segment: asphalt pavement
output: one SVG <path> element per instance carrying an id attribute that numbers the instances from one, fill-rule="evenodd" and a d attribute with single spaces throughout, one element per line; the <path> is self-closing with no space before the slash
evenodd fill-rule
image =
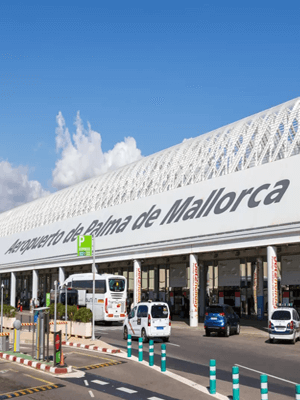
<path id="1" fill-rule="evenodd" d="M 238 365 L 240 370 L 240 388 L 242 400 L 251 400 L 255 398 L 260 398 L 260 373 L 266 373 L 269 377 L 269 388 L 270 398 L 277 400 L 285 400 L 295 398 L 295 384 L 299 382 L 298 363 L 298 353 L 300 342 L 294 346 L 286 343 L 278 343 L 271 345 L 268 340 L 267 321 L 257 321 L 253 318 L 241 319 L 241 334 L 231 336 L 227 338 L 217 336 L 205 337 L 203 323 L 200 322 L 196 328 L 189 328 L 187 320 L 172 321 L 172 329 L 171 342 L 167 344 L 167 373 L 160 372 L 160 358 L 161 340 L 155 340 L 155 367 L 148 367 L 148 344 L 144 345 L 144 363 L 137 362 L 138 348 L 138 342 L 133 339 L 132 348 L 133 357 L 129 360 L 126 356 L 126 342 L 122 338 L 122 324 L 115 324 L 108 326 L 101 324 L 96 325 L 96 340 L 77 338 L 69 338 L 70 342 L 106 347 L 111 349 L 118 348 L 124 351 L 121 355 L 109 356 L 92 351 L 83 351 L 79 349 L 65 346 L 64 351 L 67 356 L 67 362 L 72 363 L 87 379 L 71 376 L 63 379 L 66 385 L 84 386 L 101 399 L 102 395 L 122 398 L 153 399 L 201 399 L 212 398 L 208 394 L 207 388 L 209 384 L 209 359 L 216 359 L 217 365 L 217 390 L 221 398 L 228 399 L 232 394 L 232 365 Z M 104 362 L 101 357 L 108 358 L 106 367 L 96 365 Z M 119 390 L 123 387 L 129 390 Z M 23 322 L 27 314 L 23 315 Z"/>

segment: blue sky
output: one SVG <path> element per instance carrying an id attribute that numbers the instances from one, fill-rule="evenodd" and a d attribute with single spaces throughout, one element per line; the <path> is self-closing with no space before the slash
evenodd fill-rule
<path id="1" fill-rule="evenodd" d="M 87 172 L 79 174 L 78 159 L 90 174 L 101 173 L 179 143 L 185 138 L 194 137 L 252 114 L 299 96 L 300 70 L 300 1 L 283 2 L 193 1 L 112 2 L 96 1 L 57 1 L 45 2 L 29 1 L 4 1 L 0 7 L 0 131 L 1 139 L 0 162 L 0 212 L 37 197 L 47 191 L 51 192 L 89 176 Z M 80 144 L 85 136 L 92 146 L 71 144 L 72 134 L 76 133 L 75 119 L 77 118 L 77 138 Z M 129 136 L 136 141 L 124 142 Z M 89 157 L 91 146 L 95 156 Z"/>

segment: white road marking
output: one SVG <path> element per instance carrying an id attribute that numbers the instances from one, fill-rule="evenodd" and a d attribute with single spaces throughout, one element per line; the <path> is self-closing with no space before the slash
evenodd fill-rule
<path id="1" fill-rule="evenodd" d="M 150 397 L 152 398 L 148 398 L 147 400 L 164 400 L 162 398 L 154 397 Z"/>
<path id="2" fill-rule="evenodd" d="M 285 382 L 290 383 L 294 385 L 295 385 L 298 383 L 290 381 L 279 377 L 277 377 L 273 375 L 267 374 L 267 373 L 252 369 L 238 364 L 235 364 L 236 366 L 252 371 L 257 373 L 266 375 L 272 378 L 280 380 Z"/>
<path id="3" fill-rule="evenodd" d="M 94 395 L 92 391 L 89 391 L 90 396 L 93 397 L 94 397 Z"/>
<path id="4" fill-rule="evenodd" d="M 168 345 L 172 345 L 178 347 L 180 347 L 180 345 L 172 343 L 165 343 Z"/>
<path id="5" fill-rule="evenodd" d="M 84 380 L 85 385 L 88 386 L 89 386 L 89 384 L 87 380 Z"/>
<path id="6" fill-rule="evenodd" d="M 90 382 L 95 383 L 101 385 L 106 385 L 110 383 L 98 380 L 94 380 Z"/>
<path id="7" fill-rule="evenodd" d="M 137 393 L 137 391 L 123 387 L 119 388 L 116 389 L 130 394 Z"/>

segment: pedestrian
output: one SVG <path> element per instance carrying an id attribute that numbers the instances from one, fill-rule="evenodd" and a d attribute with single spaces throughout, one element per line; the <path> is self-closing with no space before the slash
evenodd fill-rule
<path id="1" fill-rule="evenodd" d="M 33 313 L 33 298 L 31 298 L 29 303 L 30 309 L 30 313 Z"/>
<path id="2" fill-rule="evenodd" d="M 17 311 L 20 311 L 20 298 L 17 303 Z"/>

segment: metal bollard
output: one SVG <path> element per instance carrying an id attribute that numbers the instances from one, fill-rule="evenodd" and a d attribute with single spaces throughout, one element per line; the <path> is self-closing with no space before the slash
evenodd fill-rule
<path id="1" fill-rule="evenodd" d="M 139 338 L 139 354 L 138 361 L 143 361 L 143 338 Z"/>
<path id="2" fill-rule="evenodd" d="M 216 360 L 212 359 L 210 361 L 210 394 L 216 394 Z"/>
<path id="3" fill-rule="evenodd" d="M 240 393 L 239 386 L 239 367 L 235 366 L 233 366 L 232 369 L 233 388 L 233 400 L 239 400 L 240 398 L 239 391 Z"/>
<path id="4" fill-rule="evenodd" d="M 151 340 L 149 342 L 149 366 L 153 366 L 154 364 L 154 342 L 155 341 Z"/>
<path id="5" fill-rule="evenodd" d="M 295 390 L 295 398 L 296 400 L 300 400 L 300 385 L 298 384 L 297 383 Z"/>
<path id="6" fill-rule="evenodd" d="M 166 344 L 162 344 L 161 347 L 161 372 L 166 372 Z"/>
<path id="7" fill-rule="evenodd" d="M 261 400 L 268 400 L 268 379 L 267 375 L 262 375 L 260 376 L 261 386 Z"/>
<path id="8" fill-rule="evenodd" d="M 127 340 L 127 357 L 131 357 L 131 352 L 132 342 L 131 335 L 128 335 Z"/>

